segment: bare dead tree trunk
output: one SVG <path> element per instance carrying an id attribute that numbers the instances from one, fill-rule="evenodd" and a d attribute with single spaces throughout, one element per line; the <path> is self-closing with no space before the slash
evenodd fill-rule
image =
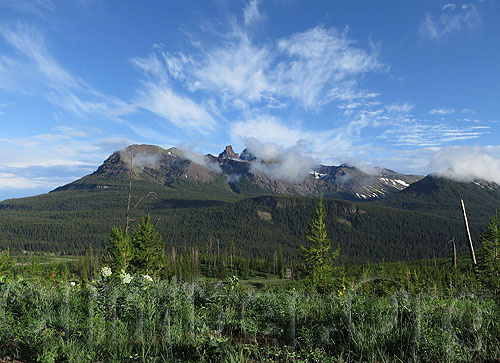
<path id="1" fill-rule="evenodd" d="M 464 219 L 465 226 L 469 243 L 471 258 L 474 265 L 478 264 L 477 263 L 476 259 L 472 240 L 471 236 L 467 217 L 464 202 L 461 198 L 461 203 L 462 211 Z"/>
<path id="2" fill-rule="evenodd" d="M 453 268 L 455 268 L 456 270 L 457 264 L 457 258 L 456 247 L 455 238 L 453 237 L 451 241 L 452 242 L 453 254 Z"/>
<path id="3" fill-rule="evenodd" d="M 132 187 L 133 165 L 133 153 L 130 157 L 129 183 L 128 194 L 127 206 L 126 210 L 126 214 L 125 233 L 127 233 L 130 226 L 138 220 L 136 219 L 131 219 L 131 212 L 137 208 L 143 201 L 145 199 L 151 196 L 158 200 L 159 199 L 155 192 L 150 192 L 147 194 L 142 196 L 139 200 L 135 205 L 131 207 L 132 191 Z M 153 224 L 154 226 L 160 221 L 161 217 L 156 220 L 157 221 Z"/>
<path id="4" fill-rule="evenodd" d="M 132 190 L 132 179 L 133 159 L 133 155 L 131 155 L 130 165 L 129 176 L 129 184 L 128 197 L 126 213 L 126 215 L 125 234 L 127 234 L 130 223 L 130 209 Z"/>

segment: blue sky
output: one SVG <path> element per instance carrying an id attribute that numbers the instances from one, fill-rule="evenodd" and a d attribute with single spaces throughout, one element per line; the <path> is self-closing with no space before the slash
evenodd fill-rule
<path id="1" fill-rule="evenodd" d="M 39 194 L 93 172 L 110 153 L 133 143 L 188 147 L 200 153 L 217 154 L 229 143 L 240 153 L 249 137 L 279 145 L 284 151 L 299 144 L 303 153 L 313 157 L 318 163 L 335 164 L 346 162 L 391 168 L 401 172 L 422 174 L 451 168 L 464 176 L 471 175 L 500 182 L 500 21 L 500 2 L 493 0 L 457 2 L 431 0 L 407 1 L 317 1 L 281 0 L 147 1 L 97 0 L 42 0 L 22 1 L 0 0 L 0 199 Z"/>

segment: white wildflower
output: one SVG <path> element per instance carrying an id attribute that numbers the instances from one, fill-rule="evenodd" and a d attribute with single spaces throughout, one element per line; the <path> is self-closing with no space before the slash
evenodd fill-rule
<path id="1" fill-rule="evenodd" d="M 76 282 L 72 281 L 70 282 L 70 286 L 75 287 L 76 286 Z"/>
<path id="2" fill-rule="evenodd" d="M 107 267 L 102 267 L 101 270 L 102 274 L 104 277 L 108 277 L 112 275 L 112 271 L 111 268 Z"/>
<path id="3" fill-rule="evenodd" d="M 131 282 L 132 278 L 131 274 L 125 273 L 122 278 L 122 282 L 125 284 L 129 284 Z"/>
<path id="4" fill-rule="evenodd" d="M 150 276 L 146 274 L 146 275 L 141 276 L 146 280 L 150 282 L 153 282 L 152 276 L 151 278 Z"/>

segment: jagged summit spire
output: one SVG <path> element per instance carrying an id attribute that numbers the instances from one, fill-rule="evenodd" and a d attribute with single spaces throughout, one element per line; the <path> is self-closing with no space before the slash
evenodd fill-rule
<path id="1" fill-rule="evenodd" d="M 239 159 L 239 154 L 234 152 L 234 151 L 231 145 L 227 145 L 229 146 L 226 146 L 224 151 L 221 153 L 220 153 L 218 157 L 224 159 Z"/>

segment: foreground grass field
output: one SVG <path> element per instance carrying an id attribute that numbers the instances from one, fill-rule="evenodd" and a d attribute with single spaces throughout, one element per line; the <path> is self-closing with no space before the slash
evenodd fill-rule
<path id="1" fill-rule="evenodd" d="M 333 294 L 323 295 L 307 292 L 286 281 L 266 291 L 251 289 L 233 278 L 224 283 L 211 281 L 188 283 L 169 281 L 152 281 L 149 276 L 112 275 L 87 284 L 63 282 L 44 283 L 19 279 L 0 284 L 0 358 L 9 357 L 25 362 L 39 361 L 46 362 L 168 362 L 172 361 L 243 362 L 280 361 L 284 362 L 413 361 L 498 361 L 500 357 L 500 304 L 498 300 L 469 293 L 456 292 L 450 296 L 440 296 L 429 293 L 414 294 L 396 286 L 387 288 L 391 282 L 372 280 L 346 286 Z M 375 287 L 386 284 L 384 295 L 377 294 Z"/>

